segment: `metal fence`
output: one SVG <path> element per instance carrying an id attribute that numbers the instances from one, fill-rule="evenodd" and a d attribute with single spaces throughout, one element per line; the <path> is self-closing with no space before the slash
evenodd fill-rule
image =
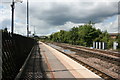
<path id="1" fill-rule="evenodd" d="M 7 80 L 5 79 L 14 80 L 15 77 L 19 71 L 28 55 L 30 52 L 32 48 L 36 42 L 37 41 L 31 38 L 26 37 L 16 34 L 11 35 L 10 33 L 6 32 L 2 32 L 2 80 Z"/>

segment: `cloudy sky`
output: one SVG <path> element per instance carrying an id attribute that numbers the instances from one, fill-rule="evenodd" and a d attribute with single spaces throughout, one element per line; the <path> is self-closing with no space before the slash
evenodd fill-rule
<path id="1" fill-rule="evenodd" d="M 100 29 L 103 31 L 107 30 L 110 33 L 114 33 L 118 32 L 118 0 L 79 0 L 29 0 L 29 12 L 30 16 L 29 17 L 30 29 L 31 33 L 33 33 L 35 27 L 35 31 L 37 35 L 48 35 L 54 32 L 61 30 L 68 30 L 71 28 L 75 26 L 82 25 L 90 21 L 97 23 L 93 26 Z M 19 2 L 15 3 L 15 25 L 14 32 L 18 34 L 26 35 L 26 0 L 22 0 L 24 1 L 21 3 Z M 11 7 L 10 7 L 12 0 L 4 0 L 1 2 L 0 0 L 0 16 L 1 14 L 0 23 L 0 29 L 3 28 L 3 30 L 6 26 L 10 32 L 11 30 Z"/>

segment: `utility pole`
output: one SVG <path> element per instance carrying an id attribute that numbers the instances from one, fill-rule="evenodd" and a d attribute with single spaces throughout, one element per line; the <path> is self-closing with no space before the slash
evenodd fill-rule
<path id="1" fill-rule="evenodd" d="M 35 34 L 35 25 L 34 27 L 34 36 Z"/>
<path id="2" fill-rule="evenodd" d="M 15 2 L 16 1 L 12 0 L 11 9 L 12 7 L 12 14 L 11 27 L 11 34 L 15 33 L 14 32 L 14 14 L 15 4 L 16 2 L 20 2 L 23 3 L 21 2 L 23 1 L 19 0 Z"/>
<path id="3" fill-rule="evenodd" d="M 29 37 L 29 11 L 28 8 L 29 10 L 29 5 L 28 0 L 27 1 L 27 37 Z"/>
<path id="4" fill-rule="evenodd" d="M 15 4 L 14 0 L 12 0 L 12 6 L 11 4 L 12 12 L 12 17 L 11 28 L 11 32 L 13 35 L 14 31 L 14 12 Z"/>

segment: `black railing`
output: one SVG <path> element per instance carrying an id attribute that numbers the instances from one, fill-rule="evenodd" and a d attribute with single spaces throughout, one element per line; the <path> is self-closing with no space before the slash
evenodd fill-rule
<path id="1" fill-rule="evenodd" d="M 6 79 L 10 80 L 14 80 L 14 79 L 18 73 L 24 62 L 30 52 L 32 48 L 36 42 L 37 41 L 31 38 L 26 37 L 16 34 L 11 35 L 11 33 L 6 32 L 2 32 L 2 80 L 6 80 Z"/>

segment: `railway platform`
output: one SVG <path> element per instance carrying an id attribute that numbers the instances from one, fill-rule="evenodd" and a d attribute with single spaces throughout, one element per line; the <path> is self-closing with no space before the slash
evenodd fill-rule
<path id="1" fill-rule="evenodd" d="M 20 71 L 15 80 L 22 80 L 20 79 L 27 80 L 62 80 L 60 79 L 65 80 L 103 80 L 102 78 L 89 70 L 78 63 L 62 53 L 53 48 L 49 46 L 44 43 L 40 42 L 38 42 L 38 43 L 32 50 L 24 64 Z"/>
<path id="2" fill-rule="evenodd" d="M 40 51 L 42 56 L 43 56 L 43 61 L 46 63 L 42 66 L 46 67 L 45 66 L 48 68 L 45 68 L 45 71 L 48 78 L 53 78 L 58 79 L 62 78 L 60 79 L 64 78 L 62 79 L 66 78 L 66 79 L 68 78 L 74 80 L 78 80 L 76 79 L 81 80 L 103 80 L 102 78 L 97 75 L 81 65 L 75 61 L 65 55 L 53 48 L 41 42 L 39 42 Z"/>

